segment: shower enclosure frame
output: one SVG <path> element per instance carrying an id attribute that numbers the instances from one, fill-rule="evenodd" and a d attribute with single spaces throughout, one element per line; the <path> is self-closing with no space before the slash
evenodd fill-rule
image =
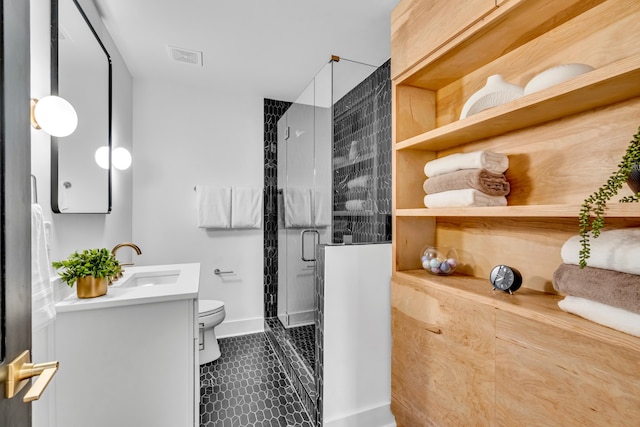
<path id="1" fill-rule="evenodd" d="M 282 155 L 277 139 L 274 134 L 275 122 L 290 111 L 294 111 L 298 105 L 312 106 L 311 110 L 325 108 L 324 114 L 317 111 L 313 114 L 311 133 L 314 137 L 314 144 L 319 140 L 326 140 L 324 155 L 326 159 L 325 169 L 318 171 L 318 166 L 314 167 L 313 189 L 320 178 L 329 187 L 331 196 L 328 206 L 331 225 L 318 232 L 323 236 L 319 241 L 306 242 L 314 247 L 316 243 L 325 244 L 340 244 L 344 233 L 334 234 L 335 221 L 365 216 L 379 215 L 383 218 L 380 236 L 371 237 L 372 232 L 359 237 L 361 243 L 390 242 L 390 190 L 391 186 L 389 169 L 388 180 L 372 187 L 372 193 L 382 193 L 383 203 L 373 207 L 369 212 L 351 212 L 344 209 L 337 209 L 334 187 L 336 157 L 344 157 L 355 162 L 353 153 L 344 153 L 344 146 L 339 153 L 334 143 L 335 131 L 335 102 L 374 73 L 378 68 L 347 60 L 338 64 L 339 58 L 333 56 L 331 61 L 322 69 L 302 94 L 306 101 L 289 104 L 284 102 L 267 100 L 265 106 L 265 181 L 265 188 L 265 258 L 281 251 L 279 247 L 273 247 L 273 225 L 280 231 L 284 224 L 282 215 L 283 197 L 283 187 L 281 179 L 274 177 L 273 151 L 277 152 L 277 164 L 281 163 Z M 316 392 L 322 373 L 322 367 L 305 365 L 303 358 L 297 354 L 287 337 L 286 326 L 291 326 L 294 322 L 285 321 L 281 323 L 278 317 L 283 318 L 282 313 L 277 311 L 280 303 L 274 299 L 275 291 L 282 293 L 282 283 L 275 283 L 274 266 L 265 260 L 265 329 L 283 363 L 290 377 L 297 379 L 294 384 L 310 414 L 318 420 L 317 410 L 319 397 Z M 361 68 L 361 73 L 350 79 L 336 79 L 336 67 L 344 65 Z M 388 137 L 389 149 L 387 161 L 390 169 L 390 84 L 384 88 L 389 106 L 386 138 Z M 286 132 L 289 138 L 305 137 L 305 130 L 289 128 L 287 133 L 280 124 L 280 134 Z M 318 337 L 319 324 L 316 306 L 318 295 L 313 296 L 314 326 Z M 328 92 L 320 93 L 316 89 L 321 86 L 318 81 L 324 79 L 325 84 L 327 75 L 330 83 Z M 358 102 L 357 96 L 352 96 L 353 104 L 344 104 L 342 113 L 348 115 L 348 109 L 356 106 Z M 294 232 L 305 236 L 314 227 L 300 227 Z M 317 277 L 313 265 L 312 288 L 315 294 Z M 322 354 L 315 354 L 316 365 L 322 362 Z M 372 162 L 372 171 L 376 176 L 377 160 Z M 313 249 L 302 249 L 302 259 Z M 389 81 L 388 74 L 389 63 L 387 60 L 385 79 Z M 281 266 L 276 266 L 276 275 L 282 272 Z M 302 248 L 306 241 L 302 240 L 298 246 Z M 316 342 L 315 351 L 321 351 Z M 377 116 L 373 121 L 377 129 Z M 367 163 L 367 158 L 357 158 Z M 324 129 L 318 129 L 322 121 Z M 374 108 L 373 114 L 378 114 L 378 110 Z M 309 86 L 313 86 L 314 91 L 309 91 Z M 266 238 L 270 232 L 270 243 Z M 279 199 L 278 204 L 274 203 L 275 198 Z M 349 223 L 357 225 L 357 220 Z M 364 241 L 365 237 L 374 241 Z M 279 216 L 276 223 L 274 215 Z M 314 146 L 314 155 L 318 153 Z M 272 219 L 269 227 L 269 215 Z"/>

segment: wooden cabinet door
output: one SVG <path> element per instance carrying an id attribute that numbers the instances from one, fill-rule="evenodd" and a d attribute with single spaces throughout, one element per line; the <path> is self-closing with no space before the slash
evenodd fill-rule
<path id="1" fill-rule="evenodd" d="M 640 354 L 628 345 L 618 345 L 588 337 L 577 331 L 568 331 L 500 311 L 496 314 L 496 423 L 502 426 L 618 426 L 637 425 L 640 421 Z"/>
<path id="2" fill-rule="evenodd" d="M 429 426 L 494 425 L 493 401 L 495 392 L 494 373 L 495 314 L 493 309 L 453 295 L 394 279 L 392 286 L 392 410 L 400 426 Z"/>
<path id="3" fill-rule="evenodd" d="M 439 0 L 402 0 L 392 13 L 391 32 L 392 69 L 390 77 L 394 78 L 430 54 L 445 43 L 485 16 L 496 7 L 495 0 L 465 0 L 463 7 L 459 1 Z"/>

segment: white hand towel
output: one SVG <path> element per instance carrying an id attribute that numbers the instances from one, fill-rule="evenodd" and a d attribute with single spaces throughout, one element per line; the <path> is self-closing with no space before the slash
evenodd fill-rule
<path id="1" fill-rule="evenodd" d="M 54 297 L 51 278 L 52 272 L 48 254 L 43 212 L 41 206 L 36 204 L 32 204 L 31 215 L 31 275 L 32 297 L 32 331 L 36 331 L 45 327 L 54 321 L 56 317 Z"/>
<path id="2" fill-rule="evenodd" d="M 314 223 L 315 227 L 326 227 L 331 225 L 332 215 L 332 202 L 329 190 L 316 190 L 314 193 L 314 198 L 313 202 L 314 206 Z"/>
<path id="3" fill-rule="evenodd" d="M 579 316 L 610 328 L 618 330 L 640 338 L 640 314 L 629 311 L 587 299 L 574 296 L 566 296 L 563 300 L 559 301 L 558 305 L 562 310 Z"/>
<path id="4" fill-rule="evenodd" d="M 424 205 L 428 208 L 459 207 L 476 207 L 499 206 L 507 206 L 507 200 L 505 196 L 491 196 L 474 189 L 462 189 L 460 190 L 453 190 L 437 193 L 429 194 L 424 197 Z"/>
<path id="5" fill-rule="evenodd" d="M 599 237 L 590 239 L 590 256 L 587 262 L 588 266 L 593 267 L 640 275 L 640 241 L 640 228 L 625 228 L 623 229 L 602 231 Z M 579 234 L 568 239 L 563 245 L 561 249 L 561 256 L 564 263 L 567 264 L 579 265 L 579 252 L 581 247 Z"/>
<path id="6" fill-rule="evenodd" d="M 454 154 L 427 162 L 424 167 L 424 172 L 427 177 L 431 177 L 464 169 L 484 169 L 496 173 L 503 173 L 509 168 L 509 160 L 507 156 L 500 153 L 496 153 L 486 150 L 482 150 L 468 153 L 458 153 Z"/>
<path id="7" fill-rule="evenodd" d="M 284 220 L 286 228 L 303 227 L 313 227 L 311 204 L 311 190 L 307 188 L 288 187 L 283 190 L 284 202 Z"/>
<path id="8" fill-rule="evenodd" d="M 262 228 L 262 216 L 263 192 L 262 188 L 244 187 L 232 187 L 231 228 Z"/>
<path id="9" fill-rule="evenodd" d="M 230 228 L 231 216 L 231 189 L 228 187 L 222 187 L 204 186 L 200 185 L 196 186 L 197 208 L 197 226 L 200 228 Z"/>

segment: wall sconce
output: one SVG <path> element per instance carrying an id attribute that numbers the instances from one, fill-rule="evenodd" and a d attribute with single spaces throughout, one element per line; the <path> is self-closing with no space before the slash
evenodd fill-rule
<path id="1" fill-rule="evenodd" d="M 132 165 L 132 157 L 128 150 L 122 147 L 118 147 L 112 150 L 112 163 L 115 168 L 121 170 L 126 170 Z M 99 167 L 107 170 L 109 166 L 109 146 L 101 146 L 95 153 L 95 160 Z"/>
<path id="2" fill-rule="evenodd" d="M 33 127 L 37 129 L 42 129 L 50 135 L 58 137 L 64 137 L 69 135 L 74 132 L 77 127 L 78 121 L 77 113 L 74 108 L 69 102 L 62 98 L 57 96 L 47 96 L 39 99 L 31 98 L 31 122 Z"/>

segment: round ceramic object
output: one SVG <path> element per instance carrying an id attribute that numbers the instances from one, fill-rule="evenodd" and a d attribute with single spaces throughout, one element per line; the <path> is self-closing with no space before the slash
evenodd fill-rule
<path id="1" fill-rule="evenodd" d="M 514 100 L 522 96 L 524 91 L 520 86 L 506 82 L 502 75 L 497 74 L 489 77 L 485 86 L 473 94 L 464 105 L 459 119 L 462 119 L 487 109 L 501 105 Z"/>
<path id="2" fill-rule="evenodd" d="M 586 64 L 574 63 L 569 64 L 565 64 L 553 67 L 546 70 L 533 77 L 527 84 L 524 89 L 524 95 L 530 94 L 563 82 L 580 75 L 594 70 L 594 68 Z"/>
<path id="3" fill-rule="evenodd" d="M 636 194 L 640 192 L 640 170 L 638 166 L 638 164 L 635 164 L 632 169 L 628 178 L 627 183 L 631 190 Z"/>

